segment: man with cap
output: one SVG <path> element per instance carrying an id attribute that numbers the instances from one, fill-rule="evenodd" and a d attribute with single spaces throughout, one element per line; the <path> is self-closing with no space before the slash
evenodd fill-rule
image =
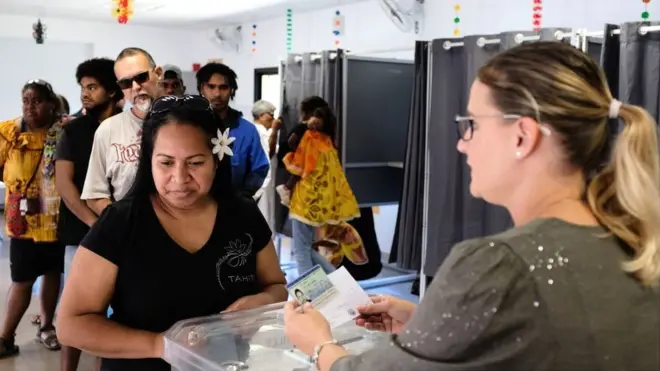
<path id="1" fill-rule="evenodd" d="M 171 95 L 180 96 L 184 95 L 186 88 L 183 82 L 181 69 L 174 65 L 168 64 L 163 66 L 164 74 L 162 79 L 159 83 L 164 95 Z"/>

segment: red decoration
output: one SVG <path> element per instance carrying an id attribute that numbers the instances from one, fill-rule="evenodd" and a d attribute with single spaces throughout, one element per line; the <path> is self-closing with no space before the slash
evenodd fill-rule
<path id="1" fill-rule="evenodd" d="M 196 72 L 200 70 L 201 68 L 201 64 L 199 63 L 194 63 L 193 62 L 192 67 L 193 72 Z"/>
<path id="2" fill-rule="evenodd" d="M 133 14 L 133 0 L 113 0 L 114 5 L 113 10 L 113 16 L 117 19 L 118 23 L 122 24 L 126 24 L 131 18 Z"/>
<path id="3" fill-rule="evenodd" d="M 542 24 L 542 11 L 543 9 L 542 4 L 542 0 L 533 0 L 532 15 L 532 20 L 533 30 L 538 32 L 541 28 Z"/>

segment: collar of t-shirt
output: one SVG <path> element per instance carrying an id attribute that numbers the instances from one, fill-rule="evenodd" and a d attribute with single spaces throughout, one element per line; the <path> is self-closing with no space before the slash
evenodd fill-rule
<path id="1" fill-rule="evenodd" d="M 128 109 L 126 112 L 128 113 L 128 115 L 131 119 L 133 121 L 140 125 L 145 121 L 134 114 L 132 109 Z"/>
<path id="2" fill-rule="evenodd" d="M 242 117 L 242 112 L 241 112 L 230 107 L 228 109 L 227 116 L 223 119 L 221 119 L 218 115 L 218 117 L 222 123 L 222 127 L 227 128 L 235 128 L 238 126 L 240 118 Z"/>

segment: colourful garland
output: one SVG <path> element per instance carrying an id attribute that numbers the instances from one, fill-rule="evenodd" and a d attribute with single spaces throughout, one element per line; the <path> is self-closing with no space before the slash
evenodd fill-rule
<path id="1" fill-rule="evenodd" d="M 459 36 L 460 34 L 460 30 L 459 25 L 461 20 L 460 19 L 459 15 L 461 8 L 460 4 L 455 4 L 454 6 L 455 16 L 453 20 L 454 24 L 454 28 L 453 33 L 454 36 Z"/>
<path id="2" fill-rule="evenodd" d="M 335 15 L 333 18 L 333 30 L 332 32 L 335 37 L 334 43 L 335 47 L 339 48 L 340 42 L 340 38 L 344 33 L 344 17 L 339 10 L 335 10 Z"/>
<path id="3" fill-rule="evenodd" d="M 286 49 L 289 54 L 292 50 L 292 46 L 293 24 L 293 20 L 292 18 L 293 12 L 290 8 L 286 10 L 286 32 L 287 37 L 286 38 Z"/>
<path id="4" fill-rule="evenodd" d="M 642 2 L 644 5 L 645 10 L 642 12 L 641 17 L 643 21 L 648 21 L 650 15 L 648 10 L 649 4 L 652 1 L 650 0 L 642 0 Z"/>
<path id="5" fill-rule="evenodd" d="M 133 14 L 133 0 L 113 0 L 114 5 L 113 10 L 113 17 L 115 17 L 120 24 L 126 24 L 132 18 Z"/>
<path id="6" fill-rule="evenodd" d="M 538 32 L 541 28 L 542 24 L 542 11 L 543 9 L 542 4 L 542 0 L 533 0 L 533 11 L 532 18 L 533 30 Z"/>
<path id="7" fill-rule="evenodd" d="M 254 54 L 257 50 L 256 46 L 257 42 L 256 40 L 257 32 L 257 26 L 258 25 L 254 24 L 252 26 L 252 42 L 251 40 L 252 47 L 252 51 Z"/>

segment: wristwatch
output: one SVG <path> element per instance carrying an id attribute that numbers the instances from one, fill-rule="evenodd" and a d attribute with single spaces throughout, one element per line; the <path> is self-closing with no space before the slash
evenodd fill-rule
<path id="1" fill-rule="evenodd" d="M 334 340 L 324 342 L 320 344 L 315 346 L 314 349 L 312 356 L 312 362 L 314 366 L 315 366 L 317 370 L 320 370 L 318 363 L 319 355 L 323 348 L 327 345 L 337 345 L 338 341 L 336 339 L 332 339 Z"/>

